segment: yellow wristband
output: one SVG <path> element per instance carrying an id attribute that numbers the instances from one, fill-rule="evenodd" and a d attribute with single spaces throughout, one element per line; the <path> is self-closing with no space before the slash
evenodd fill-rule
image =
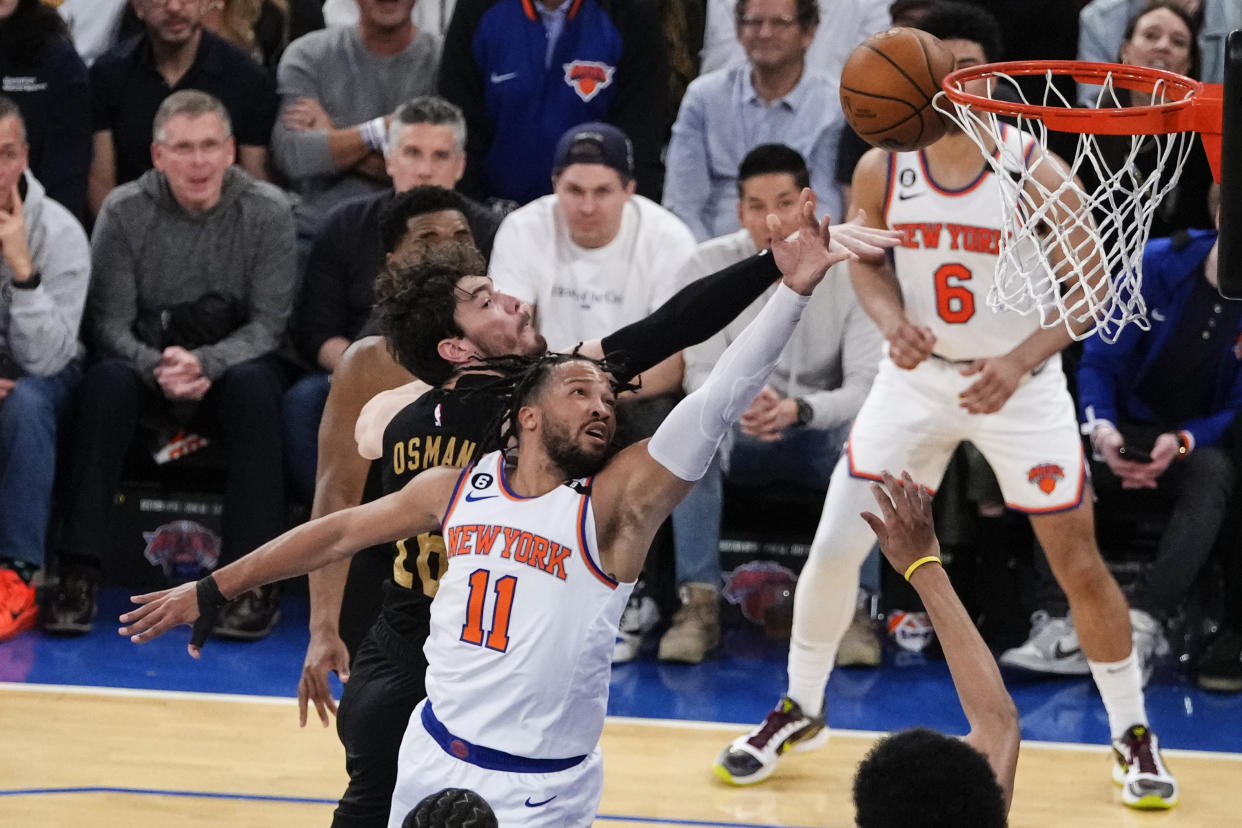
<path id="1" fill-rule="evenodd" d="M 925 556 L 913 562 L 906 570 L 904 574 L 905 579 L 909 581 L 913 573 L 921 566 L 930 562 L 941 563 L 940 557 L 934 556 Z"/>

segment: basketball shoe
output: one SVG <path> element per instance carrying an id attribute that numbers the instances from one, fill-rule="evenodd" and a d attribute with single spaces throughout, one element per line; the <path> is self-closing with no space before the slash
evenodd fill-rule
<path id="1" fill-rule="evenodd" d="M 1168 654 L 1170 648 L 1161 623 L 1147 612 L 1137 609 L 1129 609 L 1132 632 L 1132 644 L 1140 663 L 1143 685 L 1147 685 L 1153 673 L 1155 665 L 1158 659 Z"/>
<path id="2" fill-rule="evenodd" d="M 0 641 L 5 641 L 34 626 L 38 612 L 35 587 L 11 567 L 0 565 Z"/>
<path id="3" fill-rule="evenodd" d="M 1062 618 L 1052 616 L 1044 610 L 1038 610 L 1032 616 L 1032 629 L 1029 639 L 1018 647 L 1009 649 L 1002 653 L 998 660 L 1001 666 L 1021 669 L 1033 672 L 1063 675 L 1090 675 L 1090 669 L 1085 655 L 1082 651 L 1070 616 Z"/>
<path id="4" fill-rule="evenodd" d="M 796 702 L 785 696 L 755 729 L 733 741 L 718 757 L 714 767 L 715 773 L 726 782 L 736 785 L 754 784 L 767 778 L 774 770 L 781 755 L 787 751 L 806 752 L 820 748 L 827 742 L 830 734 L 822 715 L 814 717 L 806 716 Z"/>
<path id="5" fill-rule="evenodd" d="M 1115 760 L 1113 771 L 1113 781 L 1122 787 L 1122 800 L 1127 806 L 1138 809 L 1169 809 L 1178 802 L 1178 788 L 1176 780 L 1163 763 L 1159 749 L 1156 734 L 1147 727 L 1140 725 L 1134 725 L 1112 743 Z"/>

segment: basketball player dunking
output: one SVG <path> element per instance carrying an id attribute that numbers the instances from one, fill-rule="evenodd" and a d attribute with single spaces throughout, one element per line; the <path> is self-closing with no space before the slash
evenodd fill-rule
<path id="1" fill-rule="evenodd" d="M 421 474 L 399 492 L 300 526 L 199 582 L 133 599 L 144 606 L 124 615 L 121 633 L 143 643 L 179 624 L 196 622 L 199 630 L 227 595 L 307 571 L 374 544 L 442 529 L 449 562 L 431 609 L 426 700 L 410 718 L 399 757 L 399 774 L 389 824 L 395 828 L 412 806 L 428 794 L 450 785 L 479 791 L 504 825 L 589 826 L 603 788 L 598 740 L 605 717 L 612 646 L 618 621 L 656 529 L 707 468 L 721 438 L 762 387 L 798 321 L 807 298 L 830 265 L 850 256 L 827 249 L 827 226 L 814 221 L 812 194 L 804 192 L 803 226 L 790 241 L 773 241 L 773 252 L 788 262 L 781 287 L 745 333 L 726 351 L 706 385 L 678 404 L 653 437 L 604 460 L 614 431 L 612 382 L 600 365 L 583 357 L 556 355 L 537 358 L 516 383 L 507 421 L 519 447 L 516 467 L 507 467 L 502 452 L 489 453 L 464 471 L 440 467 Z"/>
<path id="2" fill-rule="evenodd" d="M 748 784 L 768 777 L 784 750 L 811 750 L 827 742 L 823 697 L 836 650 L 853 614 L 859 566 L 874 540 L 858 514 L 870 505 L 867 480 L 877 480 L 884 469 L 907 468 L 919 484 L 935 486 L 958 442 L 971 440 L 991 463 L 1009 507 L 1026 512 L 1070 604 L 1083 647 L 1107 711 L 1117 760 L 1114 773 L 1127 806 L 1166 809 L 1177 801 L 1177 783 L 1165 767 L 1146 718 L 1140 666 L 1133 651 L 1126 601 L 1098 552 L 1074 408 L 1060 366 L 1059 353 L 1071 340 L 1063 325 L 1041 330 L 1037 316 L 988 309 L 984 304 L 997 264 L 997 246 L 1002 229 L 996 180 L 972 139 L 951 126 L 946 136 L 920 152 L 892 154 L 872 149 L 860 160 L 851 186 L 855 207 L 905 235 L 890 264 L 851 263 L 851 276 L 862 305 L 884 333 L 889 347 L 874 384 L 855 421 L 846 452 L 835 469 L 808 561 L 797 584 L 788 669 L 788 693 L 759 727 L 734 741 L 717 759 L 716 773 L 734 784 Z M 977 5 L 936 3 L 919 26 L 942 40 L 961 67 L 987 62 L 997 56 L 999 36 L 995 19 Z M 1041 151 L 1030 136 L 1009 128 L 1003 139 L 1021 143 L 1027 158 Z M 1055 249 L 1046 263 L 1034 249 L 1028 251 L 1032 268 L 1060 265 Z M 1039 167 L 1050 192 L 1056 190 L 1056 173 L 1048 163 Z M 1049 220 L 1077 205 L 1049 203 Z"/>

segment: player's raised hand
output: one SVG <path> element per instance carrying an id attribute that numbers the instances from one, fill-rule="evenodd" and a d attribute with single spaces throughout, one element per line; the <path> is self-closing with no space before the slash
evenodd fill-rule
<path id="1" fill-rule="evenodd" d="M 926 488 L 915 483 L 907 471 L 899 480 L 885 470 L 882 474 L 883 486 L 872 482 L 871 489 L 882 516 L 862 511 L 861 516 L 875 532 L 884 556 L 897 571 L 904 574 L 912 563 L 924 557 L 940 557 L 940 548 L 933 527 L 930 492 Z"/>
<path id="2" fill-rule="evenodd" d="M 902 312 L 896 319 L 895 323 L 883 332 L 889 346 L 889 357 L 900 369 L 911 370 L 930 357 L 936 340 L 929 327 L 912 324 Z"/>
<path id="3" fill-rule="evenodd" d="M 349 654 L 345 645 L 338 635 L 312 631 L 298 690 L 299 724 L 304 727 L 308 719 L 308 702 L 313 702 L 322 725 L 326 728 L 330 723 L 329 713 L 336 715 L 338 706 L 332 695 L 328 677 L 329 672 L 336 672 L 342 682 L 348 682 Z"/>
<path id="4" fill-rule="evenodd" d="M 866 215 L 865 210 L 859 209 L 850 220 L 843 224 L 830 225 L 829 250 L 853 253 L 860 260 L 870 263 L 877 263 L 883 259 L 886 250 L 896 246 L 900 241 L 902 235 L 899 231 L 871 226 L 865 223 Z"/>
<path id="5" fill-rule="evenodd" d="M 767 219 L 772 254 L 783 275 L 785 284 L 800 294 L 809 295 L 832 265 L 847 259 L 857 259 L 856 255 L 838 245 L 836 250 L 830 250 L 831 240 L 830 222 L 827 217 L 821 222 L 815 219 L 816 199 L 811 188 L 804 188 L 800 196 L 801 204 L 799 226 L 795 228 L 784 228 L 776 215 L 768 214 Z"/>

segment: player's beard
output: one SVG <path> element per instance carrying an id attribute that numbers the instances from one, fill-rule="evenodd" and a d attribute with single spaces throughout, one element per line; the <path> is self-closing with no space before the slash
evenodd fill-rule
<path id="1" fill-rule="evenodd" d="M 590 451 L 574 440 L 568 425 L 563 422 L 545 420 L 543 432 L 544 449 L 549 459 L 563 471 L 567 479 L 576 479 L 591 476 L 599 472 L 605 463 L 607 454 L 606 450 Z"/>

